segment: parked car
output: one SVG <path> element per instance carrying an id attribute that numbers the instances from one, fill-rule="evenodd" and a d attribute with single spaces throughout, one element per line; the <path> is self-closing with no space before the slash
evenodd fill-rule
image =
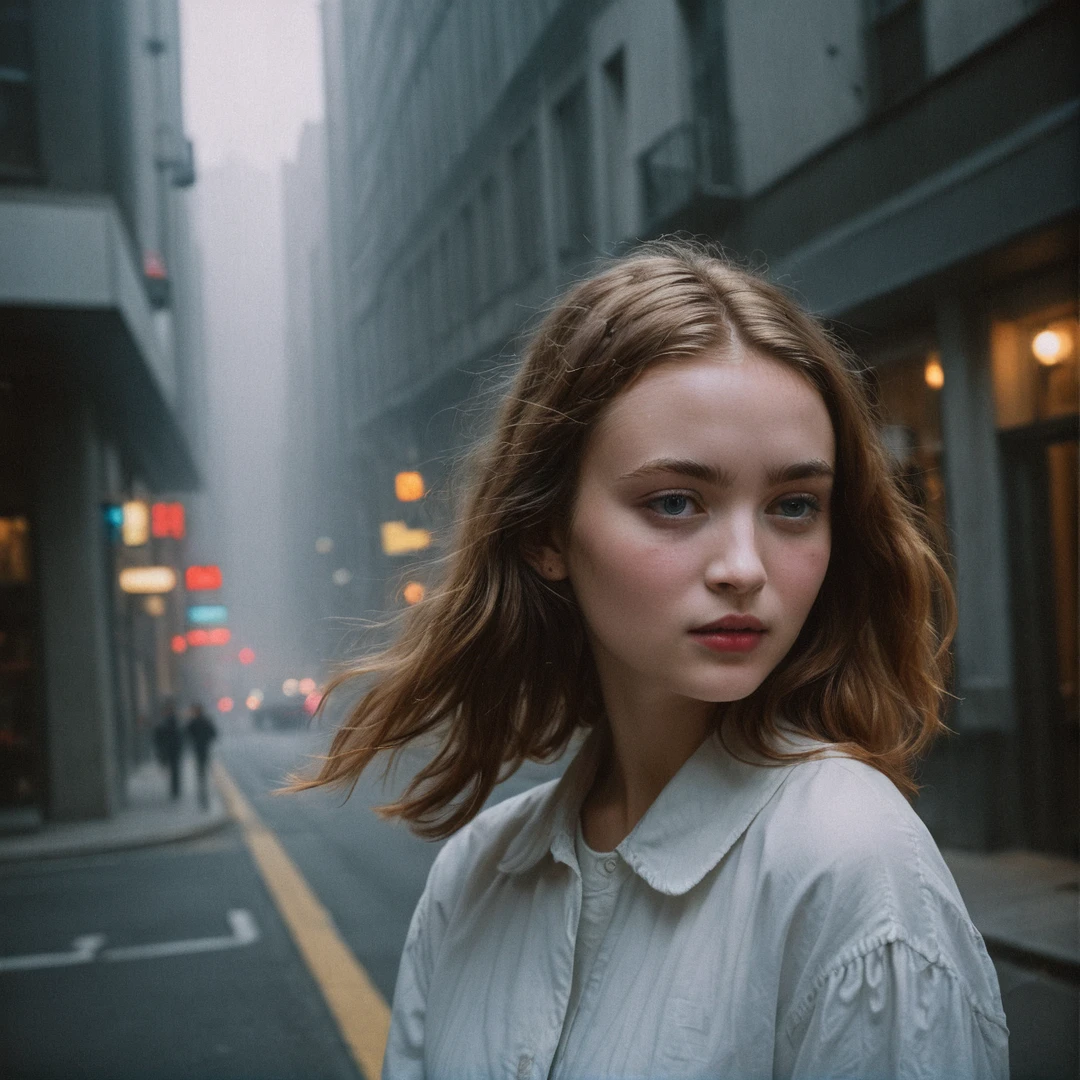
<path id="1" fill-rule="evenodd" d="M 304 708 L 302 701 L 287 701 L 278 703 L 264 704 L 252 712 L 255 729 L 264 730 L 293 730 L 307 727 L 310 722 L 310 716 Z"/>

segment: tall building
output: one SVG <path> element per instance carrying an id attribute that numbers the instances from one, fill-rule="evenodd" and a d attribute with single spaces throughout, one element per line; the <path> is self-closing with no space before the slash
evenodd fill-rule
<path id="1" fill-rule="evenodd" d="M 200 406 L 204 393 L 193 251 L 187 232 L 185 190 L 195 178 L 181 113 L 177 1 L 3 0 L 0 4 L 0 664 L 0 806 L 67 820 L 106 815 L 122 801 L 125 770 L 139 753 L 161 700 L 178 689 L 178 672 L 169 645 L 169 627 L 184 626 L 177 593 L 149 596 L 124 593 L 117 585 L 120 569 L 165 562 L 179 567 L 183 551 L 176 520 L 159 530 L 135 507 L 118 535 L 120 504 L 192 491 L 199 483 Z"/>
<path id="2" fill-rule="evenodd" d="M 348 613 L 353 573 L 346 565 L 348 525 L 339 494 L 343 485 L 340 430 L 341 397 L 339 392 L 328 210 L 327 152 L 324 125 L 308 122 L 301 130 L 295 158 L 284 165 L 282 179 L 285 277 L 286 403 L 282 448 L 285 591 L 288 597 L 286 618 L 295 635 L 298 662 L 307 673 L 334 654 L 340 625 L 335 619 Z"/>
<path id="3" fill-rule="evenodd" d="M 671 232 L 704 236 L 792 290 L 870 363 L 886 439 L 902 482 L 922 505 L 956 582 L 960 619 L 948 721 L 953 731 L 924 763 L 918 809 L 942 847 L 967 850 L 1003 927 L 1017 916 L 999 905 L 1036 881 L 1071 880 L 1078 846 L 1077 577 L 1078 398 L 1077 227 L 1080 222 L 1080 41 L 1077 6 L 1056 0 L 683 0 L 441 0 L 431 3 L 324 0 L 331 221 L 345 455 L 358 613 L 400 608 L 423 579 L 446 520 L 445 479 L 460 450 L 479 429 L 528 326 L 552 297 L 606 255 Z M 1074 1075 L 1075 939 L 1049 916 L 1059 896 L 1048 883 L 1039 895 L 1046 922 L 994 940 L 1018 1075 Z M 969 853 L 1022 849 L 1001 861 Z"/>
<path id="4" fill-rule="evenodd" d="M 600 256 L 676 230 L 706 236 L 774 276 L 832 323 L 874 367 L 889 446 L 953 566 L 960 605 L 951 737 L 927 764 L 921 809 L 942 843 L 978 850 L 1014 846 L 1075 855 L 1077 848 L 1077 282 L 1078 138 L 1077 13 L 1071 4 L 1022 0 L 822 0 L 613 0 L 343 4 L 326 2 L 330 154 L 342 309 L 339 333 L 359 576 L 371 585 L 356 601 L 370 610 L 400 605 L 402 581 L 421 574 L 415 555 L 384 552 L 382 524 L 402 520 L 413 537 L 446 521 L 437 501 L 403 503 L 395 498 L 395 474 L 415 469 L 437 493 L 457 449 L 483 419 L 485 394 L 513 359 L 516 340 L 533 314 Z"/>

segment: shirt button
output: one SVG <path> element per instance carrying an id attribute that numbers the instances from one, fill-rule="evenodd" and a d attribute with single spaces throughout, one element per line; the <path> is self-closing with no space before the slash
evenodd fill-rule
<path id="1" fill-rule="evenodd" d="M 603 864 L 604 870 L 608 873 L 613 873 L 617 867 L 617 861 L 613 858 L 607 858 Z"/>
<path id="2" fill-rule="evenodd" d="M 523 1055 L 519 1059 L 516 1072 L 518 1078 L 521 1080 L 528 1076 L 532 1068 L 533 1058 L 527 1055 Z"/>

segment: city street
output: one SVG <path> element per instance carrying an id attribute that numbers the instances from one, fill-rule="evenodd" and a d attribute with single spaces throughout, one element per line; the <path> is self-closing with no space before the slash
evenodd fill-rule
<path id="1" fill-rule="evenodd" d="M 235 824 L 203 839 L 114 854 L 0 865 L 0 1016 L 0 1059 L 4 1078 L 260 1078 L 357 1077 L 358 1071 L 318 988 L 279 914 Z M 302 733 L 239 733 L 225 740 L 220 758 L 262 821 L 273 830 L 380 993 L 389 1002 L 410 916 L 438 847 L 416 839 L 402 826 L 382 821 L 369 811 L 383 791 L 374 776 L 347 802 L 321 791 L 293 797 L 270 794 L 285 774 L 324 744 L 320 736 Z M 555 773 L 532 765 L 500 787 L 501 798 Z"/>

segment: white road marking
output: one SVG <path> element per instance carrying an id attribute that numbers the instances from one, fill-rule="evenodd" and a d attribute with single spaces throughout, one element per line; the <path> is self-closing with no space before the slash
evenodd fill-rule
<path id="1" fill-rule="evenodd" d="M 36 969 L 84 964 L 94 960 L 104 941 L 104 935 L 84 935 L 73 940 L 71 951 L 65 953 L 37 954 L 5 958 L 0 958 L 0 971 L 32 970 Z"/>
<path id="2" fill-rule="evenodd" d="M 72 944 L 72 950 L 66 953 L 40 954 L 0 958 L 0 972 L 32 970 L 86 964 L 96 960 L 111 961 L 129 961 L 225 950 L 250 945 L 259 939 L 260 933 L 253 916 L 245 909 L 233 909 L 226 914 L 232 933 L 229 935 L 106 949 L 102 949 L 105 939 L 103 935 L 87 935 L 76 938 Z"/>

